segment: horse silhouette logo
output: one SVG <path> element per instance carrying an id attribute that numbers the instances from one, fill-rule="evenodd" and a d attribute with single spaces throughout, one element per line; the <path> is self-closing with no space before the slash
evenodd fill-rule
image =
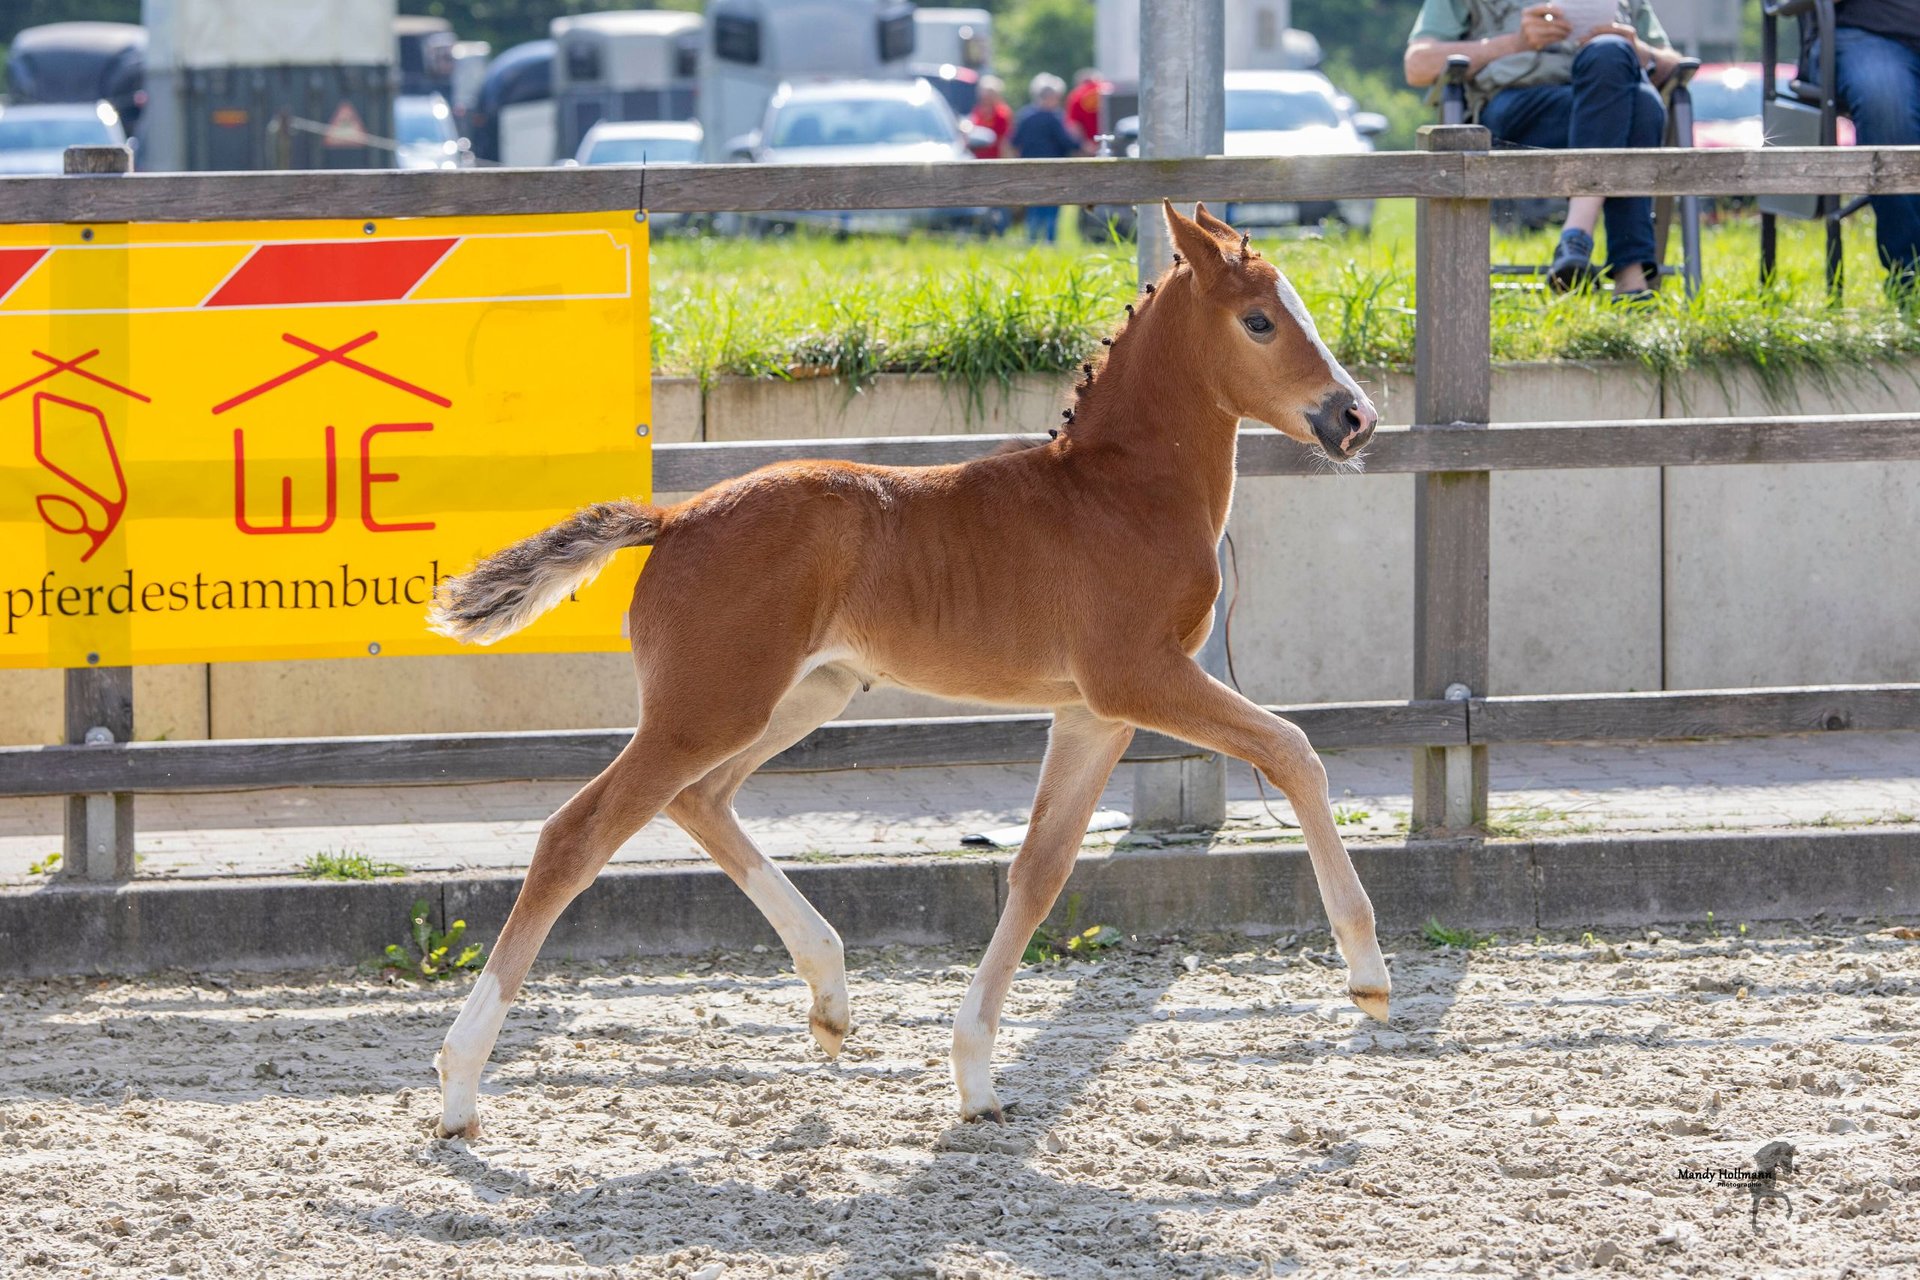
<path id="1" fill-rule="evenodd" d="M 105 411 L 74 392 L 72 397 L 41 388 L 48 381 L 66 373 L 141 403 L 151 403 L 150 398 L 81 366 L 101 354 L 97 348 L 66 361 L 36 350 L 30 354 L 51 367 L 0 393 L 0 402 L 31 389 L 32 451 L 37 464 L 64 483 L 68 491 L 36 495 L 36 506 L 44 523 L 58 532 L 88 539 L 80 561 L 88 561 L 112 535 L 124 517 L 129 495 L 127 479 Z"/>
<path id="2" fill-rule="evenodd" d="M 1746 1180 L 1752 1199 L 1750 1219 L 1752 1228 L 1755 1232 L 1762 1200 L 1777 1199 L 1783 1203 L 1787 1217 L 1791 1218 L 1792 1212 L 1790 1198 L 1778 1185 L 1779 1177 L 1795 1173 L 1794 1159 L 1795 1149 L 1788 1141 L 1776 1140 L 1761 1147 L 1755 1156 L 1754 1175 Z"/>

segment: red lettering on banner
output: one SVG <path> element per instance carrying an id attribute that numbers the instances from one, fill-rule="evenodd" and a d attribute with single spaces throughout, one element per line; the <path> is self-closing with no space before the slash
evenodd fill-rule
<path id="1" fill-rule="evenodd" d="M 96 405 L 37 390 L 31 398 L 33 455 L 38 464 L 94 505 L 92 509 L 68 494 L 37 494 L 36 505 L 44 524 L 58 532 L 85 537 L 89 544 L 80 561 L 88 561 L 110 537 L 125 514 L 129 496 L 127 478 L 119 458 L 116 442 L 104 412 Z M 101 354 L 97 347 L 65 360 L 34 349 L 30 354 L 50 367 L 0 392 L 1 402 L 61 375 L 69 374 L 144 404 L 151 398 L 81 366 Z"/>
<path id="2" fill-rule="evenodd" d="M 368 530 L 375 532 L 423 531 L 435 529 L 434 522 L 383 523 L 374 518 L 372 501 L 372 486 L 377 483 L 391 483 L 400 479 L 397 473 L 372 471 L 371 444 L 377 435 L 390 432 L 412 433 L 433 431 L 431 423 L 416 422 L 396 424 L 378 424 L 367 429 L 360 442 L 362 517 L 363 523 Z"/>
<path id="3" fill-rule="evenodd" d="M 255 525 L 249 521 L 246 512 L 246 476 L 244 456 L 244 430 L 236 429 L 234 433 L 235 479 L 235 522 L 241 532 L 254 535 L 291 534 L 319 534 L 331 528 L 337 516 L 337 463 L 334 428 L 329 426 L 325 428 L 326 497 L 325 516 L 321 523 L 310 525 L 295 525 L 293 515 L 293 478 L 284 474 L 281 478 L 281 523 L 277 525 Z"/>

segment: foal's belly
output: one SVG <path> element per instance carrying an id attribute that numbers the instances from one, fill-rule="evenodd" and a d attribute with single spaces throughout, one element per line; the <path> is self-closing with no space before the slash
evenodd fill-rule
<path id="1" fill-rule="evenodd" d="M 978 702 L 1017 708 L 1046 708 L 1077 703 L 1084 700 L 1077 684 L 1064 670 L 1052 671 L 1031 662 L 958 650 L 930 652 L 888 647 L 837 644 L 822 659 L 844 665 L 870 686 L 894 686 L 952 700 Z"/>

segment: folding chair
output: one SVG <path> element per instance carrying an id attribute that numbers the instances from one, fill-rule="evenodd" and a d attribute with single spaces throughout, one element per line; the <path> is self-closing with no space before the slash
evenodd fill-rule
<path id="1" fill-rule="evenodd" d="M 1655 199 L 1655 242 L 1661 276 L 1682 275 L 1688 298 L 1697 295 L 1701 282 L 1700 247 L 1700 198 L 1692 195 L 1677 198 L 1682 237 L 1682 264 L 1678 268 L 1665 263 L 1666 250 L 1675 213 L 1676 198 L 1664 195 Z M 1667 108 L 1667 123 L 1663 146 L 1691 148 L 1694 144 L 1694 115 L 1689 83 L 1701 64 L 1697 58 L 1683 58 L 1661 92 Z M 1466 90 L 1470 60 L 1462 54 L 1449 57 L 1440 102 L 1442 124 L 1470 123 Z M 1545 276 L 1549 269 L 1546 265 L 1497 264 L 1491 269 L 1495 275 Z"/>
<path id="2" fill-rule="evenodd" d="M 1837 146 L 1839 109 L 1835 70 L 1835 8 L 1833 0 L 1762 0 L 1763 115 L 1764 143 L 1770 146 Z M 1761 281 L 1770 281 L 1775 271 L 1778 217 L 1823 220 L 1826 229 L 1825 278 L 1830 297 L 1837 303 L 1844 289 L 1841 223 L 1870 202 L 1866 195 L 1843 201 L 1839 195 L 1764 195 L 1756 198 L 1761 215 Z M 1799 48 L 1795 77 L 1782 93 L 1771 70 L 1778 62 L 1779 20 L 1788 16 L 1798 20 Z M 1811 45 L 1818 39 L 1818 66 L 1810 57 Z"/>

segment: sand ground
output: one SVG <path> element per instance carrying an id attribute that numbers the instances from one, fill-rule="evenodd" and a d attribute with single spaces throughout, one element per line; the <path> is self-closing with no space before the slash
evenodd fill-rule
<path id="1" fill-rule="evenodd" d="M 1324 937 L 1136 939 L 1094 960 L 1024 970 L 1009 999 L 998 1064 L 1008 1125 L 957 1125 L 944 1053 L 972 957 L 917 950 L 856 955 L 851 980 L 856 1030 L 840 1063 L 826 1063 L 804 1033 L 804 991 L 777 953 L 538 969 L 509 1022 L 487 1081 L 484 1137 L 470 1144 L 430 1137 L 437 1104 L 430 1059 L 466 988 L 463 980 L 424 989 L 354 973 L 0 983 L 0 1272 L 8 1276 L 661 1276 L 1046 1277 L 1482 1274 L 1919 1275 L 1920 935 L 1872 925 L 1720 927 L 1670 936 L 1509 938 L 1472 951 L 1387 939 L 1396 981 L 1394 1026 L 1375 1028 L 1342 999 L 1341 970 Z M 1683 1179 L 1680 1170 L 1747 1169 L 1757 1148 L 1779 1138 L 1797 1148 L 1796 1166 L 1753 1230 L 1745 1187 Z"/>

